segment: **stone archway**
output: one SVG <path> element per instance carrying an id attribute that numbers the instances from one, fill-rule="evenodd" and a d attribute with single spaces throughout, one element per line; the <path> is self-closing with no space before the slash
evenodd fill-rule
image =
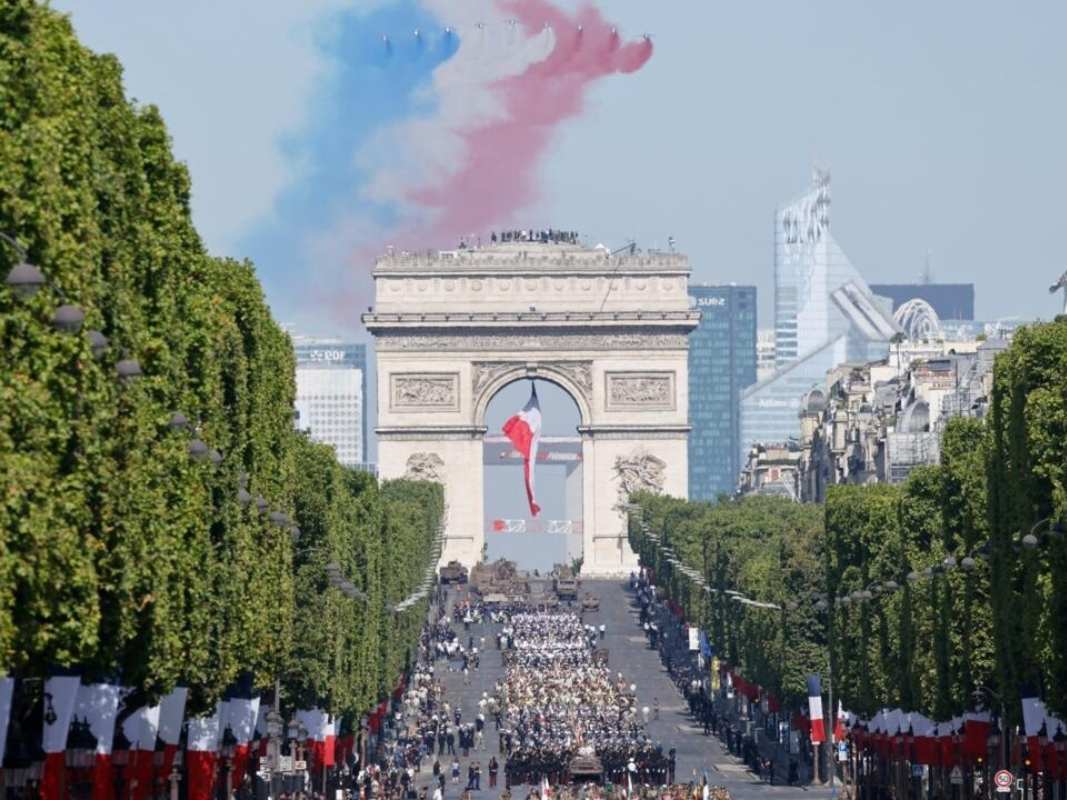
<path id="1" fill-rule="evenodd" d="M 486 411 L 492 398 L 504 387 L 518 380 L 527 379 L 541 380 L 558 385 L 573 399 L 578 408 L 581 426 L 586 427 L 592 423 L 592 361 L 572 361 L 563 360 L 545 362 L 527 361 L 472 361 L 473 375 L 474 418 L 477 425 L 484 426 Z"/>
<path id="2" fill-rule="evenodd" d="M 560 382 L 523 372 L 511 381 L 487 391 L 484 415 L 476 405 L 476 410 L 486 429 L 483 445 L 483 514 L 486 536 L 484 554 L 490 561 L 501 557 L 512 560 L 524 569 L 550 570 L 555 564 L 570 564 L 584 556 L 583 525 L 584 516 L 582 439 L 578 432 L 582 425 L 582 413 L 574 394 Z M 534 477 L 541 512 L 536 518 L 530 515 L 523 479 L 522 459 L 503 429 L 505 422 L 528 401 L 532 387 L 536 390 L 541 405 L 543 424 Z"/>
<path id="3" fill-rule="evenodd" d="M 375 264 L 376 307 L 362 319 L 375 338 L 377 354 L 379 470 L 384 479 L 409 475 L 440 480 L 444 484 L 448 509 L 443 559 L 475 564 L 484 542 L 482 446 L 488 402 L 505 384 L 528 377 L 554 382 L 570 394 L 579 407 L 581 444 L 584 572 L 606 574 L 625 572 L 635 564 L 626 542 L 625 498 L 635 488 L 649 488 L 684 497 L 687 493 L 687 336 L 700 318 L 688 305 L 688 259 L 676 254 L 614 256 L 576 245 L 526 243 L 417 255 L 388 255 Z"/>

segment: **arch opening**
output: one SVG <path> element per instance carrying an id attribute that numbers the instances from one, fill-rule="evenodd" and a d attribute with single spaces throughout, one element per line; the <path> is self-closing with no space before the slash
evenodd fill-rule
<path id="1" fill-rule="evenodd" d="M 486 430 L 483 446 L 483 514 L 485 529 L 484 559 L 488 561 L 504 558 L 515 561 L 520 569 L 547 572 L 557 563 L 569 564 L 582 556 L 582 507 L 583 485 L 582 445 L 578 430 L 582 422 L 581 408 L 576 397 L 558 382 L 549 378 L 515 376 L 487 393 L 480 419 Z M 531 385 L 535 386 L 541 410 L 542 428 L 537 461 L 532 465 L 536 499 L 542 510 L 536 518 L 531 513 L 525 487 L 523 461 L 503 432 L 505 422 L 524 408 L 531 396 Z"/>

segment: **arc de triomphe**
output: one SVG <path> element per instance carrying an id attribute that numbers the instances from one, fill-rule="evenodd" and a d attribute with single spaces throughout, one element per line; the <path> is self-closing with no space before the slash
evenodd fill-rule
<path id="1" fill-rule="evenodd" d="M 479 559 L 485 537 L 483 458 L 486 410 L 495 393 L 511 382 L 529 377 L 554 382 L 574 398 L 580 413 L 584 573 L 617 573 L 629 570 L 636 562 L 626 543 L 626 513 L 621 507 L 630 491 L 646 488 L 686 497 L 688 432 L 687 337 L 700 318 L 688 299 L 688 258 L 672 253 L 615 255 L 571 244 L 520 242 L 432 253 L 386 255 L 377 261 L 374 272 L 376 304 L 362 320 L 375 339 L 377 356 L 379 472 L 384 479 L 412 475 L 442 481 L 448 510 L 443 563 L 454 558 L 470 566 Z"/>

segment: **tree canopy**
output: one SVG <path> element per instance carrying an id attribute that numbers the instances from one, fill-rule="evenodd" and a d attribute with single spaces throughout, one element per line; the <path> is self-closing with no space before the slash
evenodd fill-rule
<path id="1" fill-rule="evenodd" d="M 417 638 L 418 605 L 395 623 L 384 618 L 388 605 L 409 591 L 427 566 L 443 506 L 439 487 L 405 482 L 384 485 L 340 467 L 329 448 L 312 444 L 293 430 L 294 356 L 289 336 L 274 322 L 251 264 L 208 255 L 191 221 L 189 172 L 175 160 L 159 110 L 127 100 L 117 59 L 92 53 L 78 42 L 67 18 L 32 0 L 14 0 L 0 6 L 0 231 L 17 240 L 48 282 L 30 299 L 0 288 L 0 469 L 4 490 L 0 511 L 0 670 L 27 677 L 70 666 L 156 696 L 178 684 L 190 687 L 190 709 L 207 709 L 239 676 L 250 675 L 259 687 L 285 676 L 287 698 L 355 713 L 370 708 L 394 682 Z M 327 590 L 321 566 L 335 559 L 370 598 L 365 605 Z M 85 310 L 84 329 L 76 334 L 56 330 L 49 321 L 62 303 Z M 192 438 L 219 452 L 222 462 L 189 458 Z M 116 364 L 134 358 L 144 374 L 137 380 L 119 380 Z M 22 258 L 13 246 L 1 244 L 0 273 L 5 274 Z M 94 356 L 87 330 L 107 336 L 107 351 Z M 267 506 L 239 502 L 242 488 Z M 177 411 L 190 421 L 185 429 L 170 424 Z"/>

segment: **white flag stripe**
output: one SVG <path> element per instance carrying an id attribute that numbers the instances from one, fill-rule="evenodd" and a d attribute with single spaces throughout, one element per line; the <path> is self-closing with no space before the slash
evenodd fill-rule
<path id="1" fill-rule="evenodd" d="M 149 751 L 154 751 L 159 728 L 160 712 L 160 705 L 143 706 L 128 716 L 123 724 L 123 732 L 130 744 L 130 750 Z"/>
<path id="2" fill-rule="evenodd" d="M 220 738 L 220 719 L 223 712 L 223 703 L 218 703 L 215 714 L 209 717 L 192 718 L 188 721 L 187 730 L 187 750 L 201 752 L 217 752 Z"/>
<path id="3" fill-rule="evenodd" d="M 60 676 L 47 679 L 44 686 L 45 700 L 50 706 L 54 719 L 52 723 L 45 723 L 42 735 L 42 746 L 45 753 L 61 753 L 66 751 L 66 742 L 77 699 L 80 678 L 75 676 Z"/>
<path id="4" fill-rule="evenodd" d="M 171 745 L 179 744 L 184 713 L 188 690 L 184 687 L 177 687 L 162 699 L 160 705 L 158 737 L 166 744 Z"/>
<path id="5" fill-rule="evenodd" d="M 124 690 L 119 685 L 105 684 L 79 685 L 75 712 L 75 716 L 88 721 L 92 735 L 97 739 L 96 753 L 100 755 L 110 755 L 112 750 L 119 700 Z"/>
<path id="6" fill-rule="evenodd" d="M 8 677 L 4 677 L 0 679 L 0 763 L 3 762 L 12 702 L 14 683 L 14 678 Z"/>

